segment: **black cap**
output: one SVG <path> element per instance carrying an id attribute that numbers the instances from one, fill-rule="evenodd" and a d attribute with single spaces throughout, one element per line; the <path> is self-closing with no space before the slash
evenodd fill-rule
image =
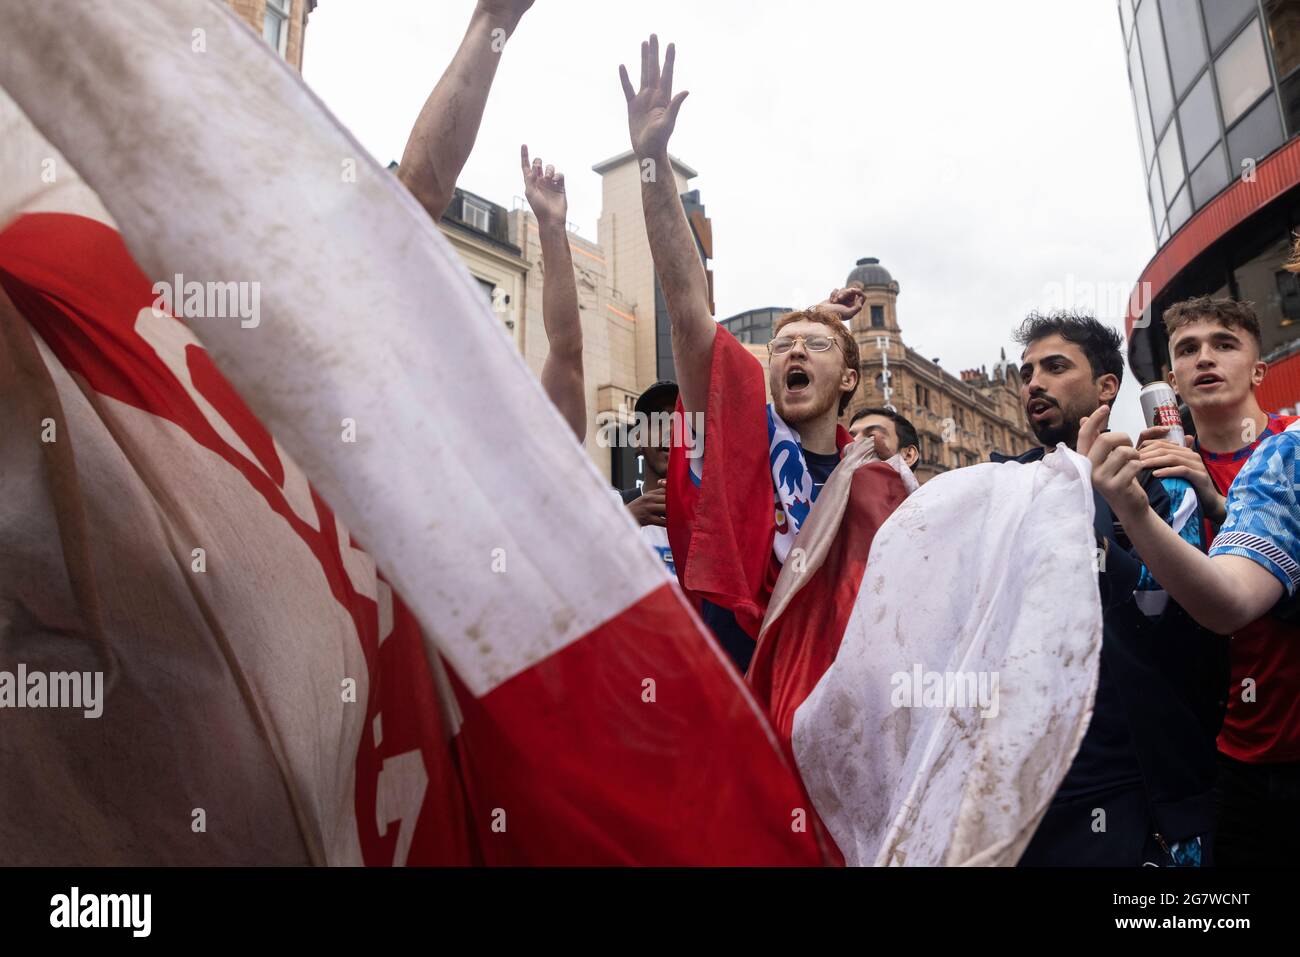
<path id="1" fill-rule="evenodd" d="M 648 415 L 651 411 L 670 403 L 675 404 L 678 396 L 678 386 L 676 382 L 671 380 L 659 380 L 648 387 L 637 399 L 634 408 L 635 412 Z"/>

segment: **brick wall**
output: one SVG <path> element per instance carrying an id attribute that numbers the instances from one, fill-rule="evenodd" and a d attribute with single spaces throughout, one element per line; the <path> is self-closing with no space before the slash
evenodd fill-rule
<path id="1" fill-rule="evenodd" d="M 301 71 L 304 39 L 309 4 L 307 0 L 292 0 L 289 33 L 286 45 L 285 60 Z M 238 16 L 246 22 L 261 36 L 266 14 L 266 0 L 226 0 Z"/>

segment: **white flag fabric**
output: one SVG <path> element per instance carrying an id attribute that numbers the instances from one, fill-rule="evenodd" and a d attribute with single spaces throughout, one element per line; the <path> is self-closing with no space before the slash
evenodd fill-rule
<path id="1" fill-rule="evenodd" d="M 984 464 L 936 476 L 901 504 L 876 532 L 856 602 L 834 662 L 794 715 L 793 750 L 813 802 L 849 864 L 904 865 L 1012 865 L 1018 860 L 1069 767 L 1089 725 L 1098 674 L 1102 624 L 1097 594 L 1092 499 L 1088 461 L 1063 446 L 1037 463 Z"/>
<path id="2" fill-rule="evenodd" d="M 170 0 L 128 4 L 0 1 L 0 369 L 0 668 L 105 674 L 102 717 L 43 708 L 8 713 L 0 750 L 0 863 L 817 863 L 823 859 L 816 830 L 790 827 L 805 798 L 760 712 L 583 455 L 427 213 L 337 123 L 277 56 L 219 1 Z"/>
<path id="3" fill-rule="evenodd" d="M 869 865 L 1015 864 L 1072 763 L 1090 719 L 1098 673 L 1102 623 L 1095 563 L 1094 509 L 1088 461 L 1062 446 L 1039 462 L 979 465 L 946 472 L 920 487 L 899 455 L 879 463 L 871 446 L 839 435 L 841 458 L 778 564 L 771 551 L 783 523 L 774 520 L 773 444 L 761 365 L 722 329 L 714 339 L 704 455 L 690 472 L 681 449 L 670 462 L 669 534 L 685 589 L 733 610 L 742 628 L 757 619 L 757 642 L 746 678 L 784 744 L 790 748 L 813 804 L 847 864 Z M 778 516 L 789 507 L 776 498 Z"/>

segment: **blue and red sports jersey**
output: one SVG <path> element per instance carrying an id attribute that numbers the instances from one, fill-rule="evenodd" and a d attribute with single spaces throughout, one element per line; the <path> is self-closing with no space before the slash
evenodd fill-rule
<path id="1" fill-rule="evenodd" d="M 1231 644 L 1231 679 L 1226 717 L 1218 740 L 1219 751 L 1236 760 L 1252 763 L 1300 761 L 1300 630 L 1269 613 L 1236 633 Z M 1284 438 L 1278 436 L 1300 417 L 1270 415 L 1268 424 L 1258 440 L 1232 453 L 1215 453 L 1197 448 L 1220 492 L 1229 496 L 1229 514 L 1209 553 L 1242 555 L 1257 561 L 1286 583 L 1286 575 L 1293 572 L 1300 545 L 1294 537 L 1297 513 L 1288 512 L 1279 496 L 1286 493 L 1276 485 L 1287 465 L 1281 450 L 1290 448 L 1293 471 L 1296 441 L 1294 430 Z M 1294 510 L 1295 476 L 1292 470 L 1290 493 Z"/>

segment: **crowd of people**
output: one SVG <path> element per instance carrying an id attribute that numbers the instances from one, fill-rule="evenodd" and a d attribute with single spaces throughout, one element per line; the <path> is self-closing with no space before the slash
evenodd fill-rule
<path id="1" fill-rule="evenodd" d="M 1039 448 L 1000 463 L 1031 464 L 1066 447 L 1088 458 L 1092 468 L 1098 592 L 1103 624 L 1098 687 L 1089 731 L 1021 862 L 1032 865 L 1287 865 L 1300 857 L 1300 655 L 1296 592 L 1300 579 L 1299 432 L 1296 419 L 1261 408 L 1255 393 L 1264 376 L 1259 322 L 1250 303 L 1198 297 L 1165 311 L 1172 367 L 1169 380 L 1191 417 L 1185 442 L 1170 441 L 1170 425 L 1157 425 L 1134 437 L 1106 429 L 1125 373 L 1124 342 L 1115 330 L 1086 314 L 1031 314 L 1014 333 L 1021 346 L 1020 397 Z M 649 546 L 676 575 L 695 522 L 698 491 L 708 482 L 736 483 L 735 501 L 765 496 L 776 515 L 766 550 L 736 557 L 752 581 L 753 600 L 722 601 L 687 591 L 704 621 L 741 674 L 749 668 L 761 619 L 754 610 L 771 591 L 782 560 L 850 442 L 867 442 L 876 458 L 907 470 L 921 456 L 916 427 L 891 407 L 864 408 L 843 421 L 861 380 L 858 346 L 846 324 L 864 304 L 861 288 L 835 289 L 825 301 L 779 318 L 770 341 L 765 423 L 753 413 L 754 359 L 711 316 L 708 283 L 673 176 L 642 176 L 645 227 L 671 324 L 676 381 L 655 382 L 636 402 L 636 414 L 706 422 L 709 443 L 724 443 L 737 462 L 759 461 L 752 474 L 709 475 L 701 448 L 705 435 L 654 430 L 640 448 L 642 482 L 617 494 Z M 533 0 L 480 0 L 462 45 L 421 113 L 398 174 L 435 219 L 444 211 L 474 140 L 502 48 L 497 31 L 511 35 Z M 551 350 L 541 377 L 544 390 L 580 438 L 586 434 L 581 325 L 565 223 L 564 176 L 523 150 L 526 196 L 538 220 L 544 267 L 544 322 Z M 642 45 L 639 83 L 620 66 L 632 151 L 644 170 L 670 170 L 668 146 L 687 93 L 674 90 L 675 49 L 652 36 Z M 738 454 L 748 443 L 762 446 L 756 457 Z"/>

